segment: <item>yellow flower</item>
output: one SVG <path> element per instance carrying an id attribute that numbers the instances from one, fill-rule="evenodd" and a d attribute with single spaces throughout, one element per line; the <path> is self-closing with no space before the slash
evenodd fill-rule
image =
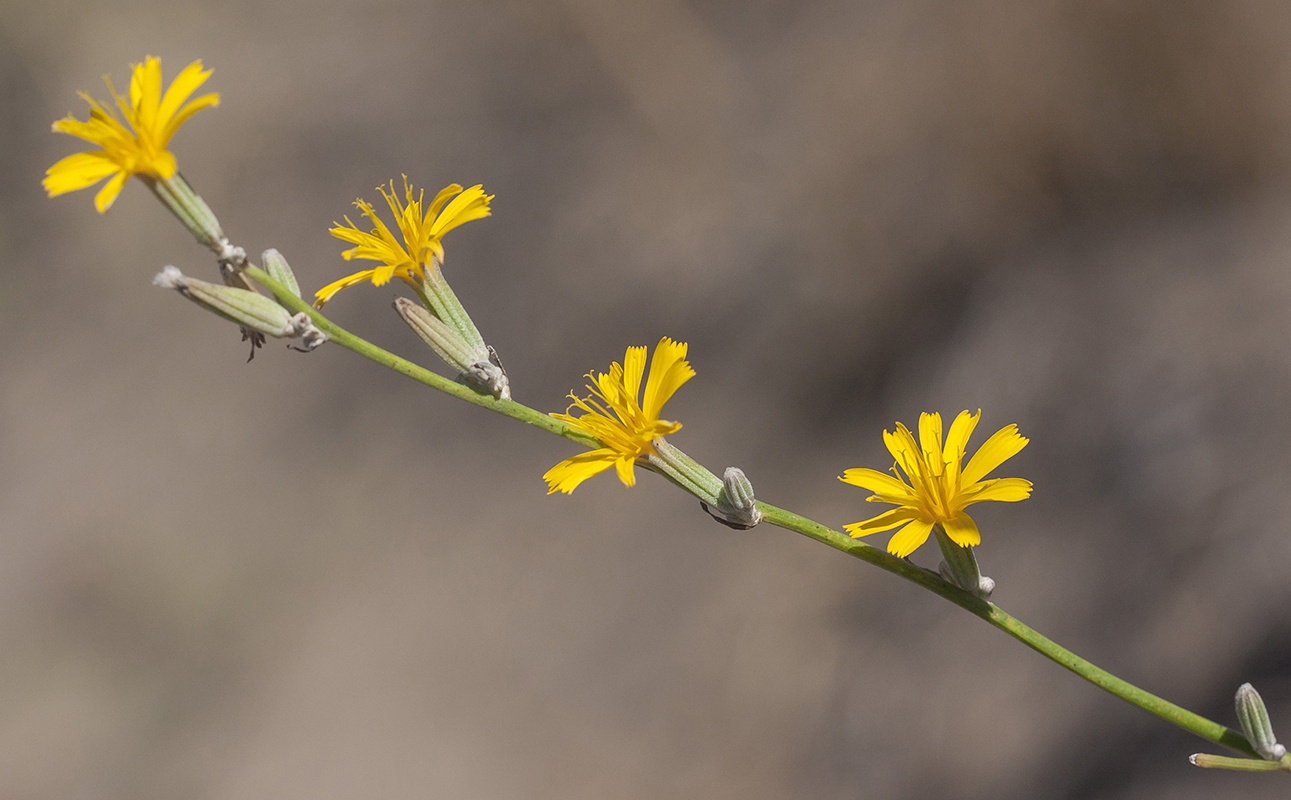
<path id="1" fill-rule="evenodd" d="M 921 413 L 919 428 L 921 450 L 910 430 L 898 421 L 896 433 L 883 432 L 885 444 L 895 459 L 892 476 L 874 470 L 861 468 L 846 470 L 840 480 L 875 492 L 866 501 L 888 503 L 899 506 L 868 520 L 844 526 L 853 538 L 901 527 L 888 542 L 888 552 L 904 558 L 925 542 L 935 524 L 941 524 L 950 539 L 962 546 L 977 546 L 981 539 L 975 522 L 963 511 L 969 505 L 984 501 L 1016 502 L 1028 498 L 1033 484 L 1021 478 L 981 479 L 1019 451 L 1030 441 L 1019 434 L 1016 425 L 1009 425 L 992 435 L 961 471 L 966 444 L 981 415 L 963 411 L 953 421 L 943 449 L 941 415 Z"/>
<path id="2" fill-rule="evenodd" d="M 586 375 L 595 385 L 586 386 L 591 393 L 585 400 L 570 393 L 575 405 L 585 413 L 576 418 L 567 412 L 551 415 L 598 439 L 604 447 L 568 459 L 555 466 L 543 476 L 549 487 L 548 494 L 558 491 L 569 493 L 585 480 L 614 466 L 622 483 L 629 487 L 635 485 L 634 464 L 637 459 L 654 453 L 653 438 L 678 431 L 682 424 L 659 419 L 663 404 L 696 373 L 685 360 L 688 345 L 663 337 L 658 344 L 653 356 L 642 402 L 637 401 L 645 365 L 646 347 L 628 347 L 623 366 L 614 361 L 608 374 Z"/>
<path id="3" fill-rule="evenodd" d="M 219 105 L 219 94 L 207 94 L 185 104 L 185 100 L 209 77 L 211 71 L 203 71 L 201 60 L 193 62 L 176 77 L 163 96 L 161 92 L 162 75 L 159 60 L 148 56 L 143 64 L 134 65 L 128 99 L 118 94 L 107 75 L 105 81 L 129 128 L 110 110 L 82 91 L 78 94 L 90 104 L 90 119 L 83 122 L 70 115 L 54 123 L 53 130 L 79 137 L 102 147 L 101 151 L 74 154 L 59 161 L 48 169 L 43 185 L 50 197 L 88 187 L 107 177 L 113 176 L 94 198 L 97 210 L 102 214 L 110 207 L 131 175 L 139 174 L 166 181 L 176 174 L 176 159 L 166 148 L 171 137 L 188 118 L 203 107 Z"/>
<path id="4" fill-rule="evenodd" d="M 342 253 L 345 259 L 361 258 L 380 262 L 381 266 L 356 273 L 333 283 L 316 292 L 315 307 L 320 308 L 342 289 L 369 280 L 376 286 L 383 285 L 396 276 L 413 286 L 424 265 L 434 260 L 443 263 L 444 255 L 441 239 L 447 232 L 464 223 L 491 215 L 489 203 L 495 196 L 485 195 L 480 184 L 465 190 L 459 185 L 453 184 L 440 191 L 423 213 L 424 192 L 416 194 L 404 175 L 405 203 L 395 193 L 393 180 L 388 190 L 384 185 L 378 188 L 394 215 L 403 242 L 382 222 L 371 205 L 360 198 L 354 203 L 376 227 L 370 233 L 361 230 L 346 216 L 347 227 L 334 223 L 332 235 L 356 246 Z"/>

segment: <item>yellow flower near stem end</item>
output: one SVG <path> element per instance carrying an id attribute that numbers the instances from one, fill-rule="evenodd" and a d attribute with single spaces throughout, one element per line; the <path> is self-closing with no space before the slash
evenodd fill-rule
<path id="1" fill-rule="evenodd" d="M 143 64 L 134 64 L 128 99 L 117 93 L 108 76 L 104 78 L 116 104 L 129 127 L 122 123 L 111 109 L 100 104 L 86 93 L 78 93 L 90 104 L 90 118 L 83 122 L 70 115 L 53 123 L 53 130 L 79 137 L 102 147 L 101 151 L 74 154 L 60 160 L 48 169 L 42 184 L 50 197 L 88 187 L 111 175 L 110 181 L 96 194 L 95 205 L 99 213 L 106 213 L 131 175 L 141 174 L 164 180 L 172 178 L 177 170 L 175 158 L 166 148 L 171 137 L 187 119 L 202 108 L 219 105 L 218 93 L 207 94 L 185 104 L 188 97 L 210 77 L 211 71 L 203 71 L 201 60 L 195 61 L 179 73 L 162 96 L 162 75 L 159 59 L 148 55 Z"/>
<path id="2" fill-rule="evenodd" d="M 653 441 L 656 437 L 673 433 L 682 427 L 680 423 L 661 420 L 659 416 L 665 403 L 695 372 L 685 359 L 688 345 L 663 337 L 655 348 L 642 400 L 638 402 L 642 378 L 645 371 L 646 347 L 628 347 L 622 366 L 614 361 L 608 373 L 588 374 L 590 395 L 584 399 L 570 393 L 573 403 L 566 412 L 551 415 L 598 439 L 604 447 L 568 459 L 556 465 L 543 476 L 549 487 L 548 495 L 557 491 L 569 493 L 585 480 L 614 466 L 621 481 L 628 488 L 635 484 L 634 465 L 636 460 L 654 452 Z M 584 413 L 576 418 L 568 412 L 576 407 Z"/>
<path id="3" fill-rule="evenodd" d="M 380 219 L 372 205 L 360 198 L 354 203 L 375 227 L 369 232 L 361 230 L 346 216 L 346 227 L 336 222 L 330 232 L 334 236 L 355 246 L 341 254 L 347 261 L 356 258 L 378 261 L 382 266 L 360 271 L 334 282 L 316 292 L 315 308 L 320 308 L 342 289 L 370 280 L 377 287 L 396 277 L 412 285 L 422 269 L 433 260 L 443 263 L 444 255 L 441 240 L 446 233 L 465 222 L 489 216 L 491 211 L 489 204 L 494 196 L 485 194 L 480 184 L 464 190 L 458 183 L 450 185 L 438 193 L 427 207 L 424 202 L 424 191 L 415 194 L 405 175 L 403 179 L 405 200 L 401 202 L 391 181 L 389 187 L 377 187 L 393 213 L 399 237 Z"/>
<path id="4" fill-rule="evenodd" d="M 888 543 L 887 551 L 903 558 L 925 543 L 935 524 L 941 524 L 951 540 L 964 547 L 980 544 L 977 526 L 964 510 L 969 505 L 984 501 L 1018 502 L 1030 496 L 1032 483 L 1020 478 L 982 479 L 1030 442 L 1018 433 L 1016 425 L 1009 425 L 993 434 L 965 466 L 961 466 L 967 443 L 980 416 L 965 410 L 955 418 L 943 446 L 941 417 L 938 413 L 920 415 L 918 443 L 911 431 L 898 421 L 896 433 L 884 432 L 884 441 L 895 460 L 891 475 L 865 468 L 847 469 L 840 480 L 875 492 L 867 501 L 893 504 L 897 507 L 865 521 L 843 526 L 855 538 L 899 528 Z"/>

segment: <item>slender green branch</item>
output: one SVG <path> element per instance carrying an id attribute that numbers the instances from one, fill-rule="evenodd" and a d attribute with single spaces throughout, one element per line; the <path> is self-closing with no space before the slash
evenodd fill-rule
<path id="1" fill-rule="evenodd" d="M 1038 633 L 995 605 L 968 593 L 945 581 L 937 574 L 794 513 L 759 502 L 766 522 L 800 533 L 909 580 L 945 598 L 1012 636 L 1043 655 L 1104 690 L 1209 741 L 1252 756 L 1257 755 L 1242 734 L 1147 692 L 1100 668 Z"/>
<path id="2" fill-rule="evenodd" d="M 1247 755 L 1257 755 L 1242 734 L 1145 691 L 1100 668 L 1048 639 L 996 606 L 943 580 L 939 575 L 793 512 L 758 502 L 766 522 L 806 536 L 908 580 L 960 606 L 1096 686 L 1202 738 Z M 511 400 L 497 400 L 423 368 L 374 345 L 337 326 L 260 269 L 248 265 L 246 274 L 272 292 L 279 301 L 296 312 L 304 311 L 337 344 L 447 394 L 594 448 L 602 446 L 598 441 L 554 418 Z M 695 494 L 686 481 L 672 481 Z"/>
<path id="3" fill-rule="evenodd" d="M 602 446 L 595 439 L 555 418 L 510 400 L 502 400 L 481 394 L 464 385 L 426 369 L 369 342 L 336 325 L 261 269 L 248 265 L 244 271 L 251 278 L 271 291 L 278 300 L 293 311 L 307 313 L 318 328 L 326 333 L 331 341 L 408 377 L 447 394 L 593 448 Z"/>

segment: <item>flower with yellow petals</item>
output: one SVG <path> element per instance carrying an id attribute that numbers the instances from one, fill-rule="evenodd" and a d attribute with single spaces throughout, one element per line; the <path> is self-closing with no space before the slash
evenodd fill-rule
<path id="1" fill-rule="evenodd" d="M 219 105 L 219 94 L 211 93 L 185 103 L 189 96 L 210 77 L 211 71 L 203 71 L 201 60 L 193 62 L 176 77 L 163 95 L 161 90 L 162 76 L 159 59 L 149 56 L 143 64 L 134 65 L 128 99 L 118 94 L 105 75 L 109 90 L 129 127 L 121 122 L 112 110 L 100 104 L 83 91 L 79 95 L 90 104 L 90 119 L 83 122 L 70 115 L 54 123 L 53 130 L 82 138 L 103 148 L 99 151 L 74 154 L 60 160 L 48 169 L 43 185 L 50 197 L 88 187 L 107 177 L 113 176 L 94 198 L 99 213 L 106 212 L 120 192 L 127 178 L 136 174 L 159 180 L 170 180 L 176 173 L 176 159 L 166 148 L 171 137 L 187 119 L 202 108 Z"/>
<path id="2" fill-rule="evenodd" d="M 401 202 L 391 181 L 389 188 L 382 186 L 378 188 L 394 215 L 400 236 L 396 236 L 377 215 L 372 205 L 360 198 L 354 203 L 375 226 L 369 233 L 361 230 L 346 216 L 347 227 L 335 222 L 332 235 L 355 246 L 342 254 L 346 260 L 357 258 L 378 261 L 381 266 L 356 273 L 328 285 L 316 293 L 315 307 L 320 308 L 342 289 L 369 280 L 379 287 L 395 276 L 415 287 L 417 277 L 424 274 L 424 265 L 445 260 L 441 239 L 449 231 L 462 224 L 491 215 L 489 204 L 494 196 L 485 194 L 480 184 L 464 190 L 460 185 L 453 184 L 440 191 L 426 207 L 424 203 L 424 191 L 416 194 L 404 175 L 405 200 Z"/>
<path id="3" fill-rule="evenodd" d="M 549 487 L 549 494 L 558 491 L 569 493 L 585 480 L 614 466 L 623 485 L 630 487 L 635 484 L 634 467 L 635 460 L 655 453 L 653 439 L 672 433 L 683 427 L 680 423 L 661 420 L 659 416 L 665 403 L 695 372 L 685 359 L 688 345 L 663 337 L 654 351 L 642 402 L 637 402 L 645 367 L 646 347 L 628 347 L 623 365 L 613 362 L 609 373 L 588 374 L 590 395 L 584 399 L 572 394 L 573 404 L 585 413 L 576 417 L 567 412 L 551 415 L 598 439 L 604 447 L 565 460 L 554 467 L 543 476 Z"/>
<path id="4" fill-rule="evenodd" d="M 1030 441 L 1019 434 L 1016 425 L 1009 425 L 993 434 L 961 470 L 967 442 L 980 416 L 965 410 L 955 417 L 943 448 L 941 415 L 922 413 L 919 425 L 919 444 L 910 430 L 898 421 L 896 433 L 884 432 L 884 442 L 896 461 L 891 475 L 865 468 L 847 469 L 840 480 L 874 492 L 867 500 L 899 506 L 867 520 L 844 527 L 855 538 L 900 527 L 888 543 L 887 551 L 900 557 L 906 557 L 926 541 L 935 524 L 942 525 L 948 538 L 963 548 L 980 544 L 980 534 L 974 521 L 965 512 L 966 506 L 983 501 L 1015 502 L 1028 498 L 1033 484 L 1022 478 L 982 479 L 1025 446 Z"/>

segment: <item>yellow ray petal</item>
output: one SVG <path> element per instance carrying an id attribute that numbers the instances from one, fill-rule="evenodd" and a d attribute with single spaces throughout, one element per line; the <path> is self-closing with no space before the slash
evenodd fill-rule
<path id="1" fill-rule="evenodd" d="M 350 286 L 367 281 L 371 278 L 375 270 L 370 269 L 358 272 L 327 285 L 316 292 L 316 299 L 313 307 L 320 309 L 339 291 Z"/>
<path id="2" fill-rule="evenodd" d="M 606 448 L 583 453 L 561 462 L 544 474 L 543 478 L 548 484 L 548 494 L 558 491 L 568 494 L 573 491 L 581 482 L 614 466 L 619 455 L 613 450 Z"/>
<path id="3" fill-rule="evenodd" d="M 891 537 L 887 547 L 888 552 L 902 558 L 907 557 L 926 541 L 934 523 L 916 519 L 911 522 Z"/>
<path id="4" fill-rule="evenodd" d="M 99 213 L 106 213 L 119 194 L 126 180 L 130 176 L 129 172 L 122 170 L 108 181 L 95 197 L 95 206 Z"/>
<path id="5" fill-rule="evenodd" d="M 902 507 L 883 512 L 875 517 L 857 523 L 853 523 L 843 526 L 854 539 L 860 537 L 892 529 L 920 516 L 918 510 Z"/>
<path id="6" fill-rule="evenodd" d="M 984 501 L 1017 502 L 1028 498 L 1032 491 L 1032 484 L 1029 480 L 1018 478 L 1002 478 L 983 481 L 976 484 L 971 488 L 963 493 L 961 505 L 965 506 Z"/>
<path id="7" fill-rule="evenodd" d="M 943 455 L 946 466 L 946 476 L 945 481 L 949 491 L 952 495 L 958 491 L 961 485 L 961 473 L 963 466 L 963 459 L 968 441 L 977 423 L 980 413 L 980 408 L 975 416 L 967 410 L 960 412 L 952 423 L 946 442 L 945 451 Z"/>
<path id="8" fill-rule="evenodd" d="M 914 497 L 910 487 L 890 475 L 866 468 L 853 468 L 845 470 L 844 474 L 839 479 L 844 482 L 864 488 L 876 493 L 900 496 Z"/>
<path id="9" fill-rule="evenodd" d="M 635 479 L 634 468 L 635 458 L 620 455 L 615 462 L 616 470 L 619 478 L 625 487 L 632 488 L 635 484 Z"/>
<path id="10" fill-rule="evenodd" d="M 1016 424 L 1010 424 L 991 436 L 974 455 L 965 468 L 961 477 L 962 485 L 966 488 L 977 482 L 1025 447 L 1029 440 L 1019 434 Z"/>
<path id="11" fill-rule="evenodd" d="M 962 411 L 953 422 L 947 437 L 945 449 L 946 460 L 949 461 L 953 458 L 961 459 L 966 451 L 967 443 L 977 423 L 981 413 L 980 408 L 976 414 L 972 414 L 967 410 Z"/>
<path id="12" fill-rule="evenodd" d="M 43 185 L 50 197 L 87 187 L 118 171 L 120 167 L 103 151 L 87 153 L 78 153 L 63 158 L 48 169 Z"/>
<path id="13" fill-rule="evenodd" d="M 163 125 L 173 118 L 181 107 L 197 88 L 209 78 L 211 71 L 203 71 L 201 60 L 196 60 L 183 69 L 172 81 L 161 100 L 157 112 L 158 119 Z"/>
<path id="14" fill-rule="evenodd" d="M 435 221 L 432 227 L 432 233 L 437 239 L 453 229 L 469 221 L 492 215 L 488 203 L 494 198 L 482 192 L 482 185 L 477 185 L 462 192 L 449 203 Z"/>
<path id="15" fill-rule="evenodd" d="M 687 354 L 687 344 L 673 341 L 667 337 L 663 337 L 657 345 L 651 361 L 650 373 L 646 386 L 642 409 L 648 420 L 654 420 L 659 418 L 662 408 L 680 386 L 697 374 L 684 359 Z"/>
<path id="16" fill-rule="evenodd" d="M 952 541 L 961 546 L 978 546 L 981 540 L 979 531 L 974 521 L 966 514 L 962 513 L 944 522 L 943 526 L 946 533 Z"/>
<path id="17" fill-rule="evenodd" d="M 219 93 L 211 93 L 202 96 L 185 105 L 172 117 L 167 121 L 162 130 L 158 146 L 166 146 L 177 130 L 196 112 L 207 107 L 215 107 L 219 105 Z"/>
<path id="18" fill-rule="evenodd" d="M 921 413 L 919 425 L 921 450 L 924 454 L 929 465 L 933 470 L 933 474 L 942 474 L 943 470 L 942 449 L 942 419 L 938 412 L 926 413 Z"/>
<path id="19" fill-rule="evenodd" d="M 646 356 L 647 348 L 643 346 L 627 348 L 622 368 L 621 384 L 625 395 L 635 402 L 640 395 L 640 387 L 646 364 Z"/>
<path id="20" fill-rule="evenodd" d="M 429 229 L 440 210 L 447 201 L 455 195 L 463 191 L 463 186 L 453 183 L 441 190 L 434 198 L 426 210 L 423 224 Z"/>
<path id="21" fill-rule="evenodd" d="M 175 158 L 170 152 L 162 150 L 150 163 L 149 167 L 136 170 L 137 173 L 143 173 L 153 175 L 164 180 L 170 179 L 177 172 L 177 166 Z"/>
<path id="22" fill-rule="evenodd" d="M 156 128 L 157 112 L 160 103 L 162 76 L 159 59 L 148 56 L 143 64 L 134 66 L 130 88 L 130 105 L 133 112 L 132 119 L 138 134 L 144 131 L 152 132 Z"/>

